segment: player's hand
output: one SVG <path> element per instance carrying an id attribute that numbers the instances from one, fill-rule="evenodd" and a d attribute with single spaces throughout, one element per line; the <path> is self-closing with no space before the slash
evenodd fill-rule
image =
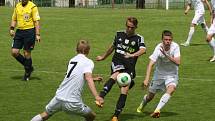
<path id="1" fill-rule="evenodd" d="M 96 61 L 100 61 L 104 60 L 104 57 L 102 56 L 97 56 L 96 59 Z"/>
<path id="2" fill-rule="evenodd" d="M 165 47 L 161 46 L 160 50 L 163 55 L 166 55 L 165 50 L 164 52 L 164 48 Z"/>
<path id="3" fill-rule="evenodd" d="M 41 39 L 40 35 L 36 35 L 36 39 L 38 43 L 42 40 Z"/>
<path id="4" fill-rule="evenodd" d="M 128 58 L 134 57 L 134 55 L 129 53 L 125 53 L 125 56 L 123 57 Z"/>
<path id="5" fill-rule="evenodd" d="M 103 82 L 103 77 L 100 76 L 96 76 L 98 77 L 94 77 L 93 79 L 95 83 L 96 81 L 100 83 L 101 82 Z"/>
<path id="6" fill-rule="evenodd" d="M 165 51 L 164 47 L 162 45 L 160 49 L 161 53 L 163 53 L 164 56 L 168 56 L 168 55 Z M 166 47 L 168 50 L 170 46 L 166 45 Z"/>
<path id="7" fill-rule="evenodd" d="M 104 99 L 99 96 L 94 97 L 96 98 L 96 101 L 95 102 L 97 106 L 102 108 L 104 103 Z"/>
<path id="8" fill-rule="evenodd" d="M 10 30 L 9 33 L 12 38 L 13 36 L 14 38 L 15 34 L 14 30 Z"/>
<path id="9" fill-rule="evenodd" d="M 149 85 L 149 81 L 148 80 L 144 80 L 142 86 L 143 88 L 147 88 Z"/>

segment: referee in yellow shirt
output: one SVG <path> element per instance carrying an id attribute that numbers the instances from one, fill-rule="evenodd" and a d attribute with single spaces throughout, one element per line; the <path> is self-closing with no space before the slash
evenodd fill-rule
<path id="1" fill-rule="evenodd" d="M 28 0 L 20 0 L 22 1 L 18 3 L 14 9 L 13 16 L 12 14 L 12 19 L 9 32 L 10 34 L 13 38 L 12 49 L 11 53 L 14 58 L 24 66 L 25 72 L 23 79 L 23 80 L 28 81 L 34 69 L 32 65 L 31 51 L 34 49 L 35 41 L 36 39 L 39 43 L 40 41 L 40 29 L 39 22 L 40 18 L 37 6 L 32 2 Z M 20 49 L 23 49 L 24 55 L 20 54 Z M 14 30 L 16 26 L 16 32 L 15 34 Z"/>

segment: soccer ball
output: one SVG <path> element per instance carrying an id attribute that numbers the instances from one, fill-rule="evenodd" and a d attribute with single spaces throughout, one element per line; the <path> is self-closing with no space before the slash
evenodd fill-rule
<path id="1" fill-rule="evenodd" d="M 131 78 L 129 74 L 127 73 L 119 73 L 117 76 L 117 82 L 120 87 L 126 86 L 130 84 L 131 82 Z"/>

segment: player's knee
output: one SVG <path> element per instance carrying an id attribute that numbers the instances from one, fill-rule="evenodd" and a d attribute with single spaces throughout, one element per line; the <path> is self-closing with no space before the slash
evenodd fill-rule
<path id="1" fill-rule="evenodd" d="M 30 58 L 31 56 L 31 52 L 29 51 L 24 51 L 24 55 L 26 58 Z"/>
<path id="2" fill-rule="evenodd" d="M 148 101 L 148 102 L 152 100 L 154 97 L 149 97 L 145 99 Z"/>
<path id="3" fill-rule="evenodd" d="M 88 117 L 84 118 L 87 120 L 85 121 L 93 121 L 95 118 L 95 116 L 90 116 L 92 117 Z"/>
<path id="4" fill-rule="evenodd" d="M 19 51 L 13 50 L 12 49 L 11 54 L 13 57 L 17 57 L 19 55 Z"/>
<path id="5" fill-rule="evenodd" d="M 191 27 L 195 27 L 197 25 L 193 23 L 189 26 Z"/>
<path id="6" fill-rule="evenodd" d="M 213 39 L 212 38 L 211 36 L 207 36 L 206 39 L 207 42 L 209 42 Z"/>
<path id="7" fill-rule="evenodd" d="M 171 95 L 175 92 L 176 88 L 177 87 L 173 85 L 170 85 L 169 87 L 168 85 L 167 92 L 168 93 Z"/>
<path id="8" fill-rule="evenodd" d="M 51 115 L 50 115 L 46 112 L 44 112 L 40 114 L 43 120 L 43 121 L 48 120 Z"/>
<path id="9" fill-rule="evenodd" d="M 156 93 L 149 92 L 146 97 L 146 99 L 148 102 L 152 100 L 154 98 L 155 94 Z"/>
<path id="10" fill-rule="evenodd" d="M 121 94 L 125 94 L 126 96 L 128 94 L 129 88 L 128 86 L 124 86 L 126 87 L 121 87 Z"/>
<path id="11" fill-rule="evenodd" d="M 95 119 L 96 115 L 95 113 L 92 113 L 88 114 L 86 117 L 85 115 L 85 120 L 88 121 L 93 121 Z"/>

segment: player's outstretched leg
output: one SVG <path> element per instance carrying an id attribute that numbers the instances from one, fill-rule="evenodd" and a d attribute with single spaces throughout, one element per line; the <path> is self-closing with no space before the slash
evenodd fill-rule
<path id="1" fill-rule="evenodd" d="M 187 39 L 185 43 L 181 43 L 181 45 L 186 47 L 187 45 L 188 47 L 190 43 L 193 35 L 195 31 L 195 27 L 190 27 L 190 29 Z"/>
<path id="2" fill-rule="evenodd" d="M 148 95 L 144 95 L 143 99 L 141 103 L 137 109 L 136 111 L 139 113 L 142 113 L 144 109 L 144 108 L 148 103 L 149 102 L 153 99 L 155 94 L 153 93 L 149 93 Z"/>
<path id="3" fill-rule="evenodd" d="M 144 95 L 144 97 L 142 101 L 136 111 L 139 113 L 142 113 L 144 108 L 147 104 L 148 102 L 146 99 L 147 95 Z"/>
<path id="4" fill-rule="evenodd" d="M 99 96 L 104 99 L 104 98 L 109 91 L 110 91 L 112 87 L 115 83 L 115 80 L 111 78 L 104 84 L 103 90 L 100 92 Z M 98 107 L 103 107 L 103 106 L 100 102 L 96 101 L 95 102 Z"/>
<path id="5" fill-rule="evenodd" d="M 215 62 L 215 41 L 213 37 L 212 37 L 211 41 L 207 40 L 213 52 L 213 56 L 210 60 L 210 62 Z"/>
<path id="6" fill-rule="evenodd" d="M 155 118 L 159 118 L 160 116 L 160 111 L 165 105 L 169 100 L 171 96 L 170 94 L 166 93 L 161 97 L 161 98 L 158 105 L 157 106 L 155 110 L 151 115 L 151 117 Z"/>
<path id="7" fill-rule="evenodd" d="M 120 96 L 117 102 L 115 112 L 112 118 L 112 121 L 118 121 L 118 117 L 122 111 L 123 107 L 124 108 L 127 97 L 127 95 L 125 94 L 120 94 Z"/>
<path id="8" fill-rule="evenodd" d="M 102 91 L 100 93 L 100 97 L 104 98 L 109 91 L 110 91 L 112 87 L 115 83 L 115 80 L 111 78 L 105 83 L 105 84 Z"/>

